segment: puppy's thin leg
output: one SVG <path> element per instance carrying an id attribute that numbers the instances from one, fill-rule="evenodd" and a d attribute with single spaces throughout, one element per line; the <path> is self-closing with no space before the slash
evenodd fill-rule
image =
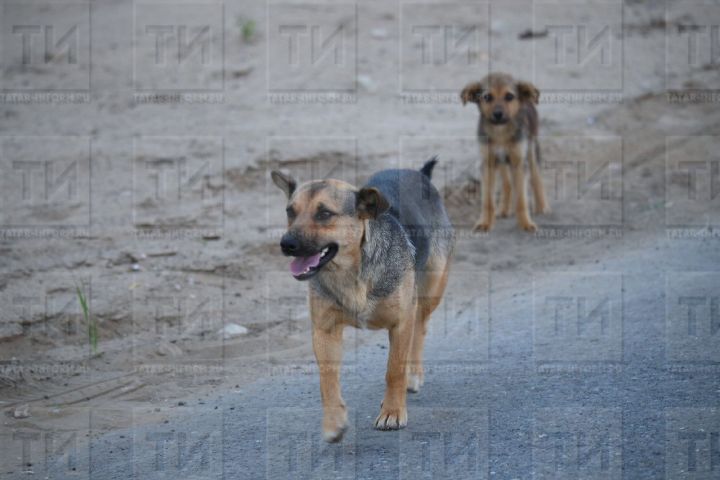
<path id="1" fill-rule="evenodd" d="M 342 338 L 343 326 L 340 321 L 334 321 L 338 315 L 333 315 L 331 310 L 322 306 L 321 302 L 311 297 L 311 314 L 313 319 L 312 336 L 313 347 L 320 374 L 320 385 L 323 410 L 322 432 L 324 440 L 331 442 L 340 441 L 347 427 L 347 411 L 341 394 L 340 381 L 340 372 L 342 361 Z"/>
<path id="2" fill-rule="evenodd" d="M 424 280 L 419 289 L 415 328 L 413 335 L 413 342 L 410 355 L 409 368 L 407 387 L 408 392 L 417 393 L 424 382 L 423 354 L 425 337 L 427 330 L 427 325 L 431 315 L 441 301 L 447 283 L 449 266 L 449 261 L 445 258 L 431 258 L 427 265 L 432 267 L 424 273 Z"/>
<path id="3" fill-rule="evenodd" d="M 482 190 L 483 199 L 482 202 L 482 218 L 474 225 L 474 230 L 478 231 L 490 231 L 494 225 L 495 215 L 494 197 L 495 195 L 495 180 L 496 160 L 495 155 L 491 148 L 487 145 L 482 145 L 481 150 L 483 158 L 483 167 Z"/>
<path id="4" fill-rule="evenodd" d="M 513 189 L 515 192 L 515 203 L 517 220 L 520 227 L 526 231 L 533 232 L 537 230 L 537 226 L 531 220 L 527 205 L 526 190 L 522 150 L 521 148 L 516 146 L 510 150 L 510 158 L 513 181 Z"/>
<path id="5" fill-rule="evenodd" d="M 502 179 L 502 187 L 501 208 L 500 217 L 509 217 L 511 210 L 512 190 L 509 166 L 504 163 L 499 166 Z"/>
<path id="6" fill-rule="evenodd" d="M 541 176 L 539 169 L 539 159 L 535 153 L 537 148 L 538 148 L 537 139 L 535 139 L 531 144 L 528 154 L 530 170 L 531 181 L 534 197 L 534 207 L 537 214 L 549 213 L 550 210 L 547 203 Z"/>

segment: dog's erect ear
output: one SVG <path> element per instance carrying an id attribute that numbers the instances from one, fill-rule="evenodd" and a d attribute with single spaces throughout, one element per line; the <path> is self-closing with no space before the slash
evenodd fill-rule
<path id="1" fill-rule="evenodd" d="M 278 186 L 286 195 L 288 199 L 292 196 L 297 186 L 296 181 L 292 177 L 281 172 L 276 170 L 271 172 L 271 177 L 276 186 Z"/>
<path id="2" fill-rule="evenodd" d="M 473 82 L 475 83 L 468 84 L 462 91 L 460 95 L 463 105 L 464 105 L 468 102 L 472 102 L 479 103 L 480 99 L 480 96 L 484 90 L 484 86 L 479 82 Z"/>
<path id="3" fill-rule="evenodd" d="M 523 101 L 530 101 L 531 103 L 538 104 L 539 100 L 540 92 L 532 83 L 520 81 L 516 85 L 518 93 L 519 98 Z"/>
<path id="4" fill-rule="evenodd" d="M 376 218 L 390 208 L 390 205 L 378 189 L 370 187 L 366 187 L 361 189 L 356 195 L 356 206 L 359 218 L 364 219 L 372 219 Z"/>

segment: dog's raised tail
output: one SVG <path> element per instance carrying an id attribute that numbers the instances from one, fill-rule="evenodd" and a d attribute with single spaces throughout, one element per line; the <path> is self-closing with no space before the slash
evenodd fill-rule
<path id="1" fill-rule="evenodd" d="M 438 159 L 437 154 L 430 159 L 426 162 L 420 170 L 420 172 L 424 175 L 429 179 L 431 179 L 433 170 L 438 161 Z"/>

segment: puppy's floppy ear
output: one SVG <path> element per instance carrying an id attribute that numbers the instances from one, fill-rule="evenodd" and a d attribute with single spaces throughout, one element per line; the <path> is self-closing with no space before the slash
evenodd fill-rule
<path id="1" fill-rule="evenodd" d="M 356 208 L 360 219 L 373 219 L 385 212 L 390 208 L 390 205 L 378 189 L 371 187 L 367 187 L 361 189 L 356 195 Z"/>
<path id="2" fill-rule="evenodd" d="M 472 102 L 479 103 L 480 96 L 485 89 L 483 85 L 479 82 L 475 82 L 467 85 L 461 92 L 460 97 L 464 106 L 468 102 Z"/>
<path id="3" fill-rule="evenodd" d="M 288 199 L 292 196 L 297 186 L 296 181 L 292 177 L 281 172 L 276 170 L 271 172 L 271 177 L 276 186 L 278 186 L 286 195 Z"/>
<path id="4" fill-rule="evenodd" d="M 519 81 L 516 86 L 518 92 L 519 98 L 523 101 L 530 101 L 531 103 L 538 104 L 539 100 L 540 92 L 532 83 L 529 82 Z"/>

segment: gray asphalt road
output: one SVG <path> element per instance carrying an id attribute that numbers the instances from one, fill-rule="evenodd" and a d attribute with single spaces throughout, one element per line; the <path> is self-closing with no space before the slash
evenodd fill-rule
<path id="1" fill-rule="evenodd" d="M 383 394 L 383 374 L 387 350 L 375 342 L 349 351 L 342 381 L 352 426 L 341 444 L 327 445 L 321 440 L 319 427 L 321 412 L 316 373 L 272 377 L 217 399 L 176 409 L 166 424 L 142 426 L 93 439 L 89 457 L 91 478 L 230 478 L 339 478 L 366 479 L 409 478 L 696 479 L 717 478 L 720 474 L 720 400 L 717 273 L 704 273 L 719 265 L 720 253 L 713 241 L 676 241 L 658 237 L 625 237 L 605 256 L 572 267 L 572 273 L 512 270 L 477 276 L 477 295 L 460 299 L 451 296 L 435 315 L 426 350 L 428 374 L 422 392 L 409 397 L 409 427 L 399 432 L 378 432 L 370 428 Z M 54 471 L 58 478 L 76 478 L 63 462 Z M 83 472 L 83 453 L 78 453 L 77 469 Z"/>

